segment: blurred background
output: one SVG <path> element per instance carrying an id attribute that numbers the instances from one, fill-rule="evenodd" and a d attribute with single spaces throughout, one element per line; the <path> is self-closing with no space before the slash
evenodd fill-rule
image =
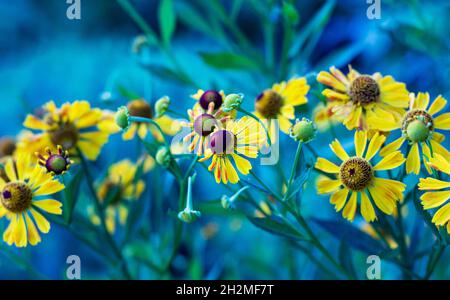
<path id="1" fill-rule="evenodd" d="M 413 92 L 428 91 L 433 99 L 440 94 L 449 99 L 450 45 L 450 6 L 448 1 L 395 1 L 381 0 L 381 19 L 369 20 L 366 14 L 369 4 L 360 0 L 332 1 L 288 1 L 290 7 L 277 0 L 173 0 L 175 17 L 173 30 L 161 28 L 167 17 L 161 10 L 161 1 L 151 0 L 116 1 L 110 0 L 81 0 L 81 20 L 70 20 L 65 16 L 69 4 L 61 0 L 1 0 L 0 5 L 0 71 L 1 118 L 0 136 L 15 136 L 21 129 L 25 115 L 51 99 L 58 103 L 86 98 L 94 106 L 114 110 L 128 101 L 132 94 L 153 102 L 165 94 L 171 98 L 171 108 L 183 115 L 194 102 L 189 96 L 199 89 L 222 89 L 227 93 L 237 92 L 245 94 L 244 109 L 252 111 L 254 97 L 274 83 L 298 75 L 306 75 L 314 90 L 314 74 L 333 65 L 344 70 L 350 65 L 362 73 L 381 72 L 407 84 L 408 90 Z M 137 204 L 138 209 L 132 238 L 124 247 L 125 254 L 141 279 L 167 278 L 176 279 L 323 279 L 307 256 L 290 245 L 289 241 L 256 228 L 239 212 L 229 213 L 212 204 L 230 191 L 216 184 L 210 175 L 198 166 L 199 175 L 194 186 L 194 205 L 199 206 L 203 216 L 198 222 L 185 227 L 182 245 L 168 271 L 161 275 L 151 266 L 164 260 L 170 250 L 168 246 L 172 228 L 166 221 L 175 219 L 171 202 L 176 202 L 177 192 L 171 175 L 159 167 L 147 175 L 147 189 Z M 21 249 L 10 248 L 0 241 L 0 279 L 65 279 L 67 256 L 74 254 L 80 256 L 83 279 L 121 278 L 115 270 L 105 263 L 101 255 L 84 244 L 65 228 L 52 223 L 52 229 L 38 246 Z M 303 216 L 345 222 L 334 210 L 327 198 L 315 195 L 314 180 L 309 180 L 303 195 Z M 105 173 L 109 165 L 124 157 L 137 158 L 137 141 L 123 142 L 117 134 L 111 138 L 95 165 L 100 175 Z M 411 206 L 406 230 L 421 249 L 432 244 L 432 235 L 417 219 Z M 287 175 L 297 146 L 286 136 L 281 138 L 282 155 L 280 166 Z M 346 254 L 352 257 L 357 272 L 364 279 L 367 254 L 355 246 Z M 317 233 L 332 252 L 340 247 L 340 238 L 318 226 Z M 149 26 L 146 38 L 139 37 L 143 32 L 127 11 L 127 2 L 135 8 Z M 449 279 L 449 253 L 445 253 L 432 278 Z M 272 169 L 256 166 L 256 171 L 270 186 L 277 187 L 278 183 Z M 383 280 L 400 278 L 400 270 L 386 261 L 383 265 Z M 308 105 L 297 111 L 296 115 L 309 117 L 320 97 L 312 94 Z M 326 149 L 333 136 L 328 131 L 311 145 L 317 149 Z M 352 135 L 338 125 L 335 132 L 345 141 L 351 142 Z M 77 204 L 78 215 L 85 215 L 85 200 Z M 417 268 L 421 271 L 426 263 L 418 258 Z M 263 194 L 253 193 L 256 200 L 263 200 Z M 158 38 L 157 42 L 151 40 L 152 34 Z M 6 224 L 0 220 L 0 229 Z"/>

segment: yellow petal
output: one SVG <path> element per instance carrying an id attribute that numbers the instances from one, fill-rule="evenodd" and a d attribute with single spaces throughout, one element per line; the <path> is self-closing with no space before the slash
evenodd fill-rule
<path id="1" fill-rule="evenodd" d="M 385 190 L 381 189 L 377 186 L 369 186 L 369 191 L 375 203 L 375 204 L 380 210 L 386 214 L 390 215 L 394 212 L 394 208 L 397 206 L 389 193 L 387 197 L 386 196 Z"/>
<path id="2" fill-rule="evenodd" d="M 307 103 L 306 95 L 310 88 L 307 82 L 305 77 L 297 77 L 299 78 L 294 78 L 288 81 L 285 88 L 280 94 L 285 98 L 286 103 L 296 106 L 301 105 Z"/>
<path id="3" fill-rule="evenodd" d="M 146 135 L 147 135 L 148 131 L 149 128 L 148 128 L 147 124 L 139 124 L 138 127 L 138 135 L 141 139 L 145 139 Z"/>
<path id="4" fill-rule="evenodd" d="M 247 159 L 243 158 L 236 154 L 231 154 L 231 155 L 233 158 L 236 165 L 236 166 L 241 174 L 245 175 L 249 174 L 249 172 L 252 168 L 251 164 Z"/>
<path id="5" fill-rule="evenodd" d="M 289 104 L 286 104 L 282 106 L 280 111 L 283 116 L 289 119 L 294 119 L 295 117 L 295 110 L 293 105 Z"/>
<path id="6" fill-rule="evenodd" d="M 361 213 L 363 217 L 367 222 L 371 222 L 377 219 L 376 214 L 374 208 L 369 199 L 367 195 L 363 190 L 361 193 Z"/>
<path id="7" fill-rule="evenodd" d="M 422 200 L 422 204 L 425 210 L 426 209 L 430 209 L 438 207 L 445 203 L 450 197 L 450 191 L 436 191 L 434 192 L 427 192 L 423 194 L 420 198 Z"/>
<path id="8" fill-rule="evenodd" d="M 127 130 L 122 135 L 122 139 L 126 141 L 129 140 L 133 139 L 136 133 L 137 129 L 137 125 L 136 123 L 132 123 Z"/>
<path id="9" fill-rule="evenodd" d="M 58 215 L 62 214 L 62 208 L 61 210 L 62 204 L 62 203 L 56 200 L 51 199 L 47 199 L 45 200 L 33 201 L 32 205 L 38 207 L 42 210 L 52 214 L 56 214 Z"/>
<path id="10" fill-rule="evenodd" d="M 40 119 L 33 115 L 27 115 L 27 116 L 23 124 L 25 127 L 36 130 L 40 130 L 45 131 L 50 129 L 50 126 L 44 121 Z"/>
<path id="11" fill-rule="evenodd" d="M 382 156 L 386 156 L 386 155 L 399 149 L 402 145 L 405 140 L 405 138 L 403 137 L 401 137 L 396 140 L 382 148 L 380 152 L 381 157 Z"/>
<path id="12" fill-rule="evenodd" d="M 343 210 L 342 214 L 344 218 L 350 221 L 353 221 L 356 213 L 357 203 L 357 197 L 358 193 L 356 192 L 352 192 L 352 193 L 349 200 L 345 206 L 344 210 Z"/>
<path id="13" fill-rule="evenodd" d="M 344 206 L 346 202 L 348 196 L 349 190 L 346 188 L 342 188 L 344 189 L 341 189 L 332 194 L 332 195 L 330 198 L 330 203 L 334 205 L 335 207 L 336 212 L 339 212 Z"/>
<path id="14" fill-rule="evenodd" d="M 35 245 L 41 242 L 41 238 L 38 232 L 34 223 L 31 219 L 27 213 L 26 212 L 25 216 L 27 231 L 28 240 L 30 244 L 34 246 Z"/>
<path id="15" fill-rule="evenodd" d="M 232 164 L 231 163 L 230 159 L 226 158 L 228 159 L 225 159 L 226 169 L 227 167 L 229 181 L 233 184 L 237 183 L 239 180 L 239 176 L 236 171 Z"/>
<path id="16" fill-rule="evenodd" d="M 421 190 L 438 190 L 450 187 L 450 182 L 448 182 L 440 180 L 430 177 L 426 178 L 421 178 L 419 179 L 420 181 L 418 185 L 420 191 Z"/>
<path id="17" fill-rule="evenodd" d="M 343 161 L 349 159 L 349 156 L 342 146 L 340 142 L 336 139 L 330 144 L 330 147 L 335 154 Z"/>
<path id="18" fill-rule="evenodd" d="M 447 204 L 439 209 L 435 214 L 432 220 L 432 222 L 436 224 L 438 226 L 442 226 L 450 220 L 450 203 Z"/>
<path id="19" fill-rule="evenodd" d="M 10 181 L 17 181 L 17 178 L 15 170 L 14 163 L 12 159 L 8 159 L 5 165 L 5 171 L 6 175 Z"/>
<path id="20" fill-rule="evenodd" d="M 362 111 L 362 107 L 358 106 L 359 107 L 353 107 L 352 110 L 348 116 L 349 117 L 346 117 L 343 123 L 349 131 L 356 128 L 359 128 L 361 125 L 361 119 Z"/>
<path id="21" fill-rule="evenodd" d="M 342 184 L 340 180 L 333 180 L 328 178 L 324 176 L 323 176 L 319 178 L 317 182 L 317 189 L 319 194 L 323 194 L 330 193 L 334 192 L 339 189 L 339 188 Z"/>
<path id="22" fill-rule="evenodd" d="M 414 143 L 410 150 L 406 160 L 406 170 L 408 174 L 413 173 L 418 174 L 420 171 L 420 158 L 419 154 L 418 143 Z"/>
<path id="23" fill-rule="evenodd" d="M 432 167 L 447 174 L 450 174 L 450 162 L 448 161 L 440 154 L 435 153 L 433 157 L 431 158 L 429 163 L 431 167 Z"/>
<path id="24" fill-rule="evenodd" d="M 354 141 L 356 152 L 356 156 L 360 157 L 364 157 L 362 156 L 366 147 L 367 141 L 367 134 L 365 131 L 361 131 L 357 130 L 359 131 L 355 131 L 354 137 Z"/>
<path id="25" fill-rule="evenodd" d="M 414 101 L 413 109 L 425 110 L 428 106 L 429 102 L 429 97 L 430 99 L 429 93 L 419 93 Z"/>
<path id="26" fill-rule="evenodd" d="M 315 165 L 315 168 L 327 173 L 338 174 L 341 168 L 328 160 L 324 158 L 319 157 Z"/>
<path id="27" fill-rule="evenodd" d="M 55 180 L 48 182 L 39 187 L 33 194 L 33 196 L 37 196 L 50 195 L 58 192 L 64 189 L 65 186 L 61 183 Z"/>
<path id="28" fill-rule="evenodd" d="M 441 115 L 438 115 L 440 116 L 434 118 L 434 127 L 438 129 L 449 130 L 450 130 L 450 113 L 445 113 Z"/>
<path id="29" fill-rule="evenodd" d="M 439 112 L 446 106 L 447 102 L 446 98 L 445 100 L 440 94 L 434 101 L 431 105 L 428 111 L 429 115 L 433 115 Z"/>
<path id="30" fill-rule="evenodd" d="M 442 155 L 445 158 L 450 158 L 450 152 L 444 147 L 439 143 L 434 140 L 430 140 L 430 143 L 434 153 L 433 154 L 433 155 L 438 154 Z"/>
<path id="31" fill-rule="evenodd" d="M 387 196 L 385 197 L 391 197 L 393 200 L 398 201 L 403 200 L 403 193 L 406 187 L 406 185 L 402 182 L 390 179 L 380 178 L 377 177 L 373 179 L 375 185 L 386 192 Z"/>
<path id="32" fill-rule="evenodd" d="M 391 153 L 383 158 L 379 163 L 375 165 L 373 169 L 376 171 L 393 169 L 401 165 L 405 162 L 405 159 L 403 155 L 400 151 L 396 151 Z"/>
<path id="33" fill-rule="evenodd" d="M 23 218 L 22 214 L 16 216 L 17 218 L 17 224 L 15 229 L 12 234 L 14 235 L 14 239 L 16 247 L 26 247 L 27 245 L 27 230 L 25 224 L 24 218 Z"/>
<path id="34" fill-rule="evenodd" d="M 34 219 L 39 230 L 43 233 L 48 233 L 50 229 L 50 223 L 38 212 L 35 209 L 31 208 L 30 207 L 30 211 Z"/>
<path id="35" fill-rule="evenodd" d="M 10 223 L 5 231 L 3 235 L 3 239 L 7 244 L 11 246 L 14 242 L 14 240 L 15 236 L 14 236 L 13 232 L 15 232 L 17 225 L 17 218 L 15 214 L 13 214 Z"/>
<path id="36" fill-rule="evenodd" d="M 384 135 L 381 135 L 377 132 L 372 138 L 370 141 L 367 152 L 365 158 L 368 161 L 370 161 L 376 154 L 379 150 L 382 144 L 385 142 L 386 138 Z"/>
<path id="37" fill-rule="evenodd" d="M 332 75 L 330 73 L 323 71 L 321 71 L 318 75 L 316 80 L 323 84 L 334 88 L 334 89 L 345 92 L 346 90 L 346 86 Z"/>

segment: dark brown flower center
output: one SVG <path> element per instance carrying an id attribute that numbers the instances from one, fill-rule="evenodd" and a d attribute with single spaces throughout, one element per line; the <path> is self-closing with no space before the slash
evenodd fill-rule
<path id="1" fill-rule="evenodd" d="M 214 103 L 214 110 L 217 110 L 221 106 L 223 102 L 222 95 L 218 92 L 214 90 L 208 90 L 210 91 L 205 91 L 200 98 L 199 101 L 200 106 L 206 111 L 209 107 L 210 103 Z"/>
<path id="2" fill-rule="evenodd" d="M 378 101 L 380 94 L 380 89 L 378 84 L 372 77 L 365 75 L 361 75 L 353 80 L 350 87 L 349 94 L 351 98 L 352 102 L 356 104 L 365 105 Z"/>
<path id="3" fill-rule="evenodd" d="M 211 148 L 215 154 L 230 154 L 234 152 L 234 149 L 236 145 L 237 139 L 235 135 L 231 132 L 226 130 L 220 130 L 212 134 L 211 139 L 211 143 L 210 141 Z"/>
<path id="4" fill-rule="evenodd" d="M 149 103 L 144 100 L 140 99 L 136 100 L 135 100 L 128 102 L 127 106 L 130 116 L 140 117 L 149 118 L 151 119 L 153 116 L 153 111 Z"/>
<path id="5" fill-rule="evenodd" d="M 64 124 L 60 124 L 56 129 L 52 130 L 49 131 L 50 137 L 51 140 L 54 145 L 60 145 L 65 149 L 73 149 L 76 145 L 78 141 L 79 137 L 79 132 L 75 125 L 71 123 L 66 123 Z"/>
<path id="6" fill-rule="evenodd" d="M 362 158 L 358 157 L 352 157 L 347 160 L 341 164 L 340 169 L 340 178 L 344 185 L 348 188 L 354 191 L 358 191 L 364 189 L 370 184 L 373 177 L 373 171 L 372 167 L 369 162 Z"/>
<path id="7" fill-rule="evenodd" d="M 255 104 L 255 109 L 264 117 L 268 119 L 272 119 L 277 117 L 280 112 L 281 108 L 283 105 L 283 97 L 278 93 L 274 91 L 269 89 L 260 94 L 257 98 Z"/>
<path id="8" fill-rule="evenodd" d="M 4 207 L 11 212 L 16 213 L 20 213 L 25 211 L 31 206 L 32 200 L 32 190 L 28 186 L 28 185 L 23 182 L 10 182 L 6 184 L 1 192 L 1 201 Z"/>

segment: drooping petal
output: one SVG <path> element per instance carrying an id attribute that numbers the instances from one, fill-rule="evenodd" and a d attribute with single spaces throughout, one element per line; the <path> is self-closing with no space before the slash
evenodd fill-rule
<path id="1" fill-rule="evenodd" d="M 435 214 L 432 220 L 432 222 L 436 224 L 438 226 L 442 226 L 447 223 L 450 219 L 450 203 L 447 204 L 439 209 Z"/>
<path id="2" fill-rule="evenodd" d="M 236 166 L 241 174 L 245 175 L 249 174 L 249 173 L 252 168 L 251 164 L 247 159 L 243 158 L 236 154 L 231 154 L 236 165 Z"/>
<path id="3" fill-rule="evenodd" d="M 434 114 L 438 113 L 446 106 L 447 102 L 447 100 L 440 95 L 434 100 L 434 101 L 431 105 L 428 111 L 429 114 L 433 116 Z"/>
<path id="4" fill-rule="evenodd" d="M 62 208 L 61 210 L 62 204 L 62 203 L 56 200 L 51 199 L 48 199 L 44 200 L 32 201 L 33 206 L 35 206 L 49 213 L 58 215 L 62 214 Z"/>
<path id="5" fill-rule="evenodd" d="M 347 200 L 348 194 L 349 194 L 349 190 L 346 188 L 342 188 L 344 189 L 341 189 L 332 194 L 332 195 L 330 198 L 330 203 L 334 205 L 335 207 L 336 212 L 339 212 L 344 206 Z"/>
<path id="6" fill-rule="evenodd" d="M 361 214 L 363 217 L 367 222 L 371 222 L 377 219 L 375 211 L 373 206 L 365 191 L 362 191 L 361 194 Z"/>
<path id="7" fill-rule="evenodd" d="M 419 174 L 420 170 L 420 160 L 418 143 L 414 143 L 409 152 L 406 161 L 406 170 L 408 174 L 411 173 Z"/>
<path id="8" fill-rule="evenodd" d="M 343 211 L 342 214 L 344 218 L 352 222 L 354 220 L 356 212 L 357 206 L 357 198 L 358 192 L 352 192 L 349 200 L 345 206 Z"/>
<path id="9" fill-rule="evenodd" d="M 15 230 L 11 233 L 14 235 L 14 239 L 16 247 L 26 247 L 27 245 L 27 231 L 24 218 L 22 214 L 18 214 L 17 216 L 16 214 L 17 220 L 17 222 Z"/>
<path id="10" fill-rule="evenodd" d="M 447 174 L 450 174 L 450 162 L 447 160 L 440 154 L 435 153 L 433 157 L 430 160 L 429 165 L 434 168 Z"/>
<path id="11" fill-rule="evenodd" d="M 374 201 L 376 206 L 383 212 L 386 214 L 390 215 L 394 212 L 394 208 L 396 207 L 395 201 L 393 200 L 391 195 L 386 196 L 383 189 L 380 189 L 379 186 L 369 186 L 368 188 L 371 195 Z"/>
<path id="12" fill-rule="evenodd" d="M 25 219 L 26 223 L 28 240 L 30 244 L 34 246 L 41 242 L 41 238 L 34 223 L 29 216 L 27 212 L 25 215 Z"/>
<path id="13" fill-rule="evenodd" d="M 29 211 L 30 211 L 34 219 L 39 230 L 43 233 L 48 233 L 50 229 L 50 223 L 38 212 L 34 209 L 32 208 L 31 207 Z"/>
<path id="14" fill-rule="evenodd" d="M 336 180 L 330 179 L 324 176 L 323 176 L 319 178 L 317 182 L 317 189 L 319 194 L 333 193 L 334 192 L 339 189 L 339 188 L 342 184 L 340 180 Z"/>
<path id="15" fill-rule="evenodd" d="M 425 210 L 426 209 L 430 209 L 438 207 L 445 203 L 450 197 L 450 192 L 449 190 L 447 191 L 441 191 L 427 192 L 423 194 L 420 198 L 422 200 L 422 204 Z"/>
<path id="16" fill-rule="evenodd" d="M 386 156 L 386 155 L 399 149 L 402 145 L 406 139 L 404 137 L 400 137 L 391 143 L 387 145 L 381 149 L 380 154 L 382 156 Z"/>

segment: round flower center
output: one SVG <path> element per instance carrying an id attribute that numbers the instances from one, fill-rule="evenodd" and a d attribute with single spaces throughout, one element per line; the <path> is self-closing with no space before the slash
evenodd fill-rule
<path id="1" fill-rule="evenodd" d="M 32 200 L 32 190 L 23 182 L 10 182 L 6 184 L 1 192 L 1 201 L 4 207 L 11 212 L 16 213 L 20 213 L 25 211 L 31 206 Z"/>
<path id="2" fill-rule="evenodd" d="M 347 160 L 341 164 L 340 169 L 340 178 L 344 185 L 348 188 L 354 191 L 362 190 L 367 187 L 370 183 L 373 177 L 373 172 L 372 167 L 369 162 L 362 158 L 358 157 L 352 157 Z"/>
<path id="3" fill-rule="evenodd" d="M 427 140 L 430 136 L 434 129 L 434 124 L 433 119 L 430 114 L 423 110 L 414 110 L 409 112 L 408 112 L 403 120 L 402 125 L 402 132 L 410 141 L 415 142 L 423 142 Z"/>
<path id="4" fill-rule="evenodd" d="M 357 104 L 366 105 L 378 101 L 380 94 L 380 89 L 378 83 L 371 77 L 366 75 L 362 75 L 354 79 L 350 87 L 349 94 L 353 103 Z"/>
<path id="5" fill-rule="evenodd" d="M 212 115 L 208 114 L 201 114 L 201 115 L 197 117 L 194 121 L 194 131 L 199 135 L 205 137 L 211 134 L 214 130 L 217 125 L 217 121 Z"/>
<path id="6" fill-rule="evenodd" d="M 68 167 L 70 164 L 70 160 L 59 154 L 52 154 L 46 161 L 45 166 L 48 172 L 53 172 L 57 175 L 61 174 L 65 171 L 67 171 Z"/>
<path id="7" fill-rule="evenodd" d="M 76 145 L 79 137 L 78 136 L 78 129 L 71 123 L 67 123 L 65 124 L 61 124 L 57 129 L 49 131 L 50 137 L 51 140 L 54 145 L 60 145 L 65 149 L 73 149 Z"/>
<path id="8" fill-rule="evenodd" d="M 127 105 L 128 110 L 130 115 L 132 116 L 139 117 L 150 118 L 150 120 L 153 116 L 153 112 L 151 107 L 149 103 L 148 104 L 145 100 L 139 99 L 138 100 L 134 100 L 129 102 Z"/>
<path id="9" fill-rule="evenodd" d="M 260 94 L 257 98 L 255 104 L 255 109 L 264 117 L 270 119 L 275 118 L 280 112 L 281 108 L 283 105 L 283 97 L 278 93 L 274 91 L 269 89 Z"/>
<path id="10" fill-rule="evenodd" d="M 205 91 L 200 98 L 199 101 L 200 106 L 205 110 L 207 110 L 209 106 L 210 103 L 214 103 L 214 109 L 216 110 L 221 106 L 223 102 L 222 95 L 218 92 L 214 90 L 208 90 L 210 91 Z"/>
<path id="11" fill-rule="evenodd" d="M 13 154 L 16 148 L 16 146 L 14 140 L 10 138 L 3 138 L 1 139 L 0 140 L 0 157 L 9 156 Z"/>
<path id="12" fill-rule="evenodd" d="M 236 143 L 236 137 L 232 132 L 225 130 L 220 130 L 212 134 L 211 139 L 211 143 L 210 141 L 211 148 L 215 154 L 229 154 L 234 152 L 234 150 Z"/>

